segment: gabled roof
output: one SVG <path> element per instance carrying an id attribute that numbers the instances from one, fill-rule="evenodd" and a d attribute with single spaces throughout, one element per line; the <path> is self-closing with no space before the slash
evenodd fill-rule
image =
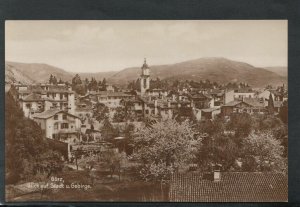
<path id="1" fill-rule="evenodd" d="M 41 95 L 34 93 L 32 93 L 28 95 L 24 98 L 23 97 L 23 101 L 27 102 L 36 101 L 43 101 L 43 98 L 41 98 Z"/>
<path id="2" fill-rule="evenodd" d="M 248 104 L 254 107 L 264 107 L 264 102 L 257 98 L 244 98 L 243 102 Z"/>
<path id="3" fill-rule="evenodd" d="M 274 173 L 268 172 L 264 173 L 256 172 L 221 172 L 221 181 L 214 181 L 204 178 L 204 173 L 173 174 L 171 178 L 169 196 L 171 202 L 238 202 L 284 202 L 288 200 L 288 181 L 286 175 L 279 173 Z"/>
<path id="4" fill-rule="evenodd" d="M 42 119 L 46 119 L 50 118 L 58 113 L 62 112 L 69 115 L 70 116 L 72 116 L 76 118 L 80 118 L 63 110 L 59 109 L 50 109 L 41 113 L 36 113 L 33 117 L 33 118 Z"/>

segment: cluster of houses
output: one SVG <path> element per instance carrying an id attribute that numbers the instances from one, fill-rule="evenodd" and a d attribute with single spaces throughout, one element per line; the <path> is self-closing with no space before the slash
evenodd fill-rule
<path id="1" fill-rule="evenodd" d="M 228 116 L 233 113 L 268 113 L 267 108 L 271 97 L 275 113 L 279 113 L 284 101 L 287 101 L 287 90 L 284 85 L 275 89 L 266 89 L 262 90 L 249 87 L 210 89 L 192 88 L 188 86 L 172 90 L 154 89 L 150 87 L 150 68 L 145 60 L 141 68 L 140 81 L 140 91 L 132 91 L 119 89 L 117 92 L 114 86 L 106 87 L 106 91 L 89 91 L 84 96 L 80 96 L 73 91 L 71 87 L 64 84 L 37 84 L 33 85 L 15 84 L 10 88 L 10 92 L 18 102 L 23 111 L 25 116 L 33 120 L 38 123 L 44 132 L 45 137 L 69 143 L 69 144 L 81 142 L 84 135 L 89 134 L 89 141 L 97 141 L 101 140 L 101 133 L 99 130 L 99 124 L 93 120 L 93 109 L 97 103 L 103 103 L 109 110 L 110 120 L 118 107 L 124 108 L 134 115 L 134 122 L 141 121 L 143 117 L 151 117 L 165 119 L 175 118 L 179 116 L 185 118 L 194 118 L 198 120 L 213 119 L 218 115 Z"/>
<path id="2" fill-rule="evenodd" d="M 264 114 L 269 113 L 268 108 L 272 103 L 273 113 L 279 113 L 284 103 L 288 98 L 287 88 L 283 85 L 275 89 L 254 89 L 248 86 L 233 88 L 215 88 L 211 89 L 193 88 L 187 84 L 183 87 L 179 87 L 172 90 L 166 90 L 158 88 L 154 89 L 150 87 L 150 68 L 145 60 L 141 68 L 140 81 L 140 90 L 134 91 L 119 89 L 111 85 L 107 86 L 105 91 L 89 91 L 83 96 L 76 94 L 71 87 L 64 84 L 33 84 L 29 85 L 21 84 L 13 84 L 9 90 L 23 111 L 25 116 L 35 121 L 41 128 L 48 139 L 67 144 L 68 160 L 74 158 L 71 152 L 79 147 L 79 143 L 90 143 L 87 148 L 95 149 L 105 142 L 101 135 L 100 124 L 93 117 L 95 106 L 100 103 L 106 106 L 109 112 L 109 118 L 113 123 L 113 116 L 118 108 L 127 109 L 134 117 L 132 123 L 142 123 L 143 118 L 170 119 L 176 118 L 204 120 L 213 119 L 217 116 L 229 116 L 234 113 Z M 172 175 L 169 196 L 171 201 L 201 201 L 205 202 L 216 201 L 222 202 L 231 201 L 287 201 L 287 184 L 286 177 L 280 174 L 248 173 L 225 173 L 212 176 L 212 180 L 206 179 L 204 175 Z M 253 180 L 254 186 L 249 185 Z"/>

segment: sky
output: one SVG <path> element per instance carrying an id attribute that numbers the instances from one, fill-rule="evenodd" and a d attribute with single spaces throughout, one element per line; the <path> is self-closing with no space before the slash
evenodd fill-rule
<path id="1" fill-rule="evenodd" d="M 277 66 L 287 66 L 287 20 L 281 20 L 163 20 L 129 20 L 125 21 L 113 20 L 74 21 L 64 20 L 49 21 L 41 20 L 28 21 L 10 20 L 5 22 L 5 60 L 28 63 L 45 63 L 73 72 L 100 72 L 121 70 L 128 67 L 141 66 L 145 57 L 149 65 L 170 64 L 205 57 L 223 57 L 233 60 L 245 62 L 258 67 Z"/>

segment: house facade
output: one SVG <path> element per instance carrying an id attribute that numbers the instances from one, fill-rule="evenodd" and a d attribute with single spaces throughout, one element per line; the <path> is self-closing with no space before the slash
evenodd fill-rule
<path id="1" fill-rule="evenodd" d="M 75 143 L 80 141 L 80 132 L 81 122 L 79 118 L 79 117 L 59 109 L 51 109 L 38 114 L 35 114 L 33 117 L 34 121 L 38 123 L 42 130 L 43 130 L 45 137 L 69 143 Z"/>

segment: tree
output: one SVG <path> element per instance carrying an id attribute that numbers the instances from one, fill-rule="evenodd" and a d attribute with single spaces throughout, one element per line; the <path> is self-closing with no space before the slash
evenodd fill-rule
<path id="1" fill-rule="evenodd" d="M 233 167 L 236 159 L 239 153 L 239 149 L 237 145 L 236 140 L 231 135 L 227 135 L 224 133 L 225 127 L 225 122 L 222 118 L 218 118 L 213 120 L 208 120 L 200 122 L 196 125 L 196 129 L 202 138 L 202 143 L 198 149 L 197 156 L 197 161 L 202 170 L 211 170 L 212 164 L 221 164 L 223 169 L 224 170 L 228 170 Z"/>
<path id="2" fill-rule="evenodd" d="M 251 132 L 243 141 L 243 160 L 242 169 L 245 171 L 273 171 L 286 172 L 287 168 L 287 159 L 283 158 L 284 148 L 281 144 L 279 140 L 275 139 L 271 132 Z"/>
<path id="3" fill-rule="evenodd" d="M 124 122 L 126 118 L 126 112 L 124 107 L 117 107 L 115 110 L 114 116 L 113 119 L 114 122 Z"/>
<path id="4" fill-rule="evenodd" d="M 146 180 L 160 181 L 161 182 L 166 181 L 170 173 L 174 172 L 180 167 L 192 160 L 194 157 L 194 152 L 195 148 L 193 147 L 194 137 L 195 134 L 193 130 L 190 126 L 188 122 L 177 123 L 175 120 L 164 120 L 166 121 L 156 122 L 150 127 L 143 128 L 138 131 L 134 140 L 134 144 L 135 150 L 134 157 L 142 163 L 141 176 Z"/>
<path id="5" fill-rule="evenodd" d="M 108 118 L 105 118 L 103 122 L 103 125 L 101 129 L 101 134 L 103 135 L 104 139 L 109 140 L 113 138 L 118 135 L 118 131 L 113 127 Z"/>
<path id="6" fill-rule="evenodd" d="M 96 79 L 92 77 L 91 81 L 87 84 L 89 90 L 93 91 L 97 91 L 98 89 L 98 84 L 96 80 L 94 80 Z"/>
<path id="7" fill-rule="evenodd" d="M 77 85 L 82 84 L 82 82 L 80 77 L 77 73 L 73 78 L 72 81 L 72 85 Z"/>
<path id="8" fill-rule="evenodd" d="M 227 127 L 228 130 L 233 131 L 234 131 L 235 137 L 238 140 L 237 144 L 239 144 L 238 142 L 240 142 L 243 138 L 244 137 L 248 136 L 252 129 L 252 120 L 251 116 L 247 113 L 235 113 L 231 115 L 230 120 L 226 127 Z"/>
<path id="9" fill-rule="evenodd" d="M 50 74 L 49 83 L 52 84 L 53 82 L 53 76 L 54 75 Z"/>
<path id="10" fill-rule="evenodd" d="M 19 181 L 23 181 L 33 179 L 37 174 L 42 172 L 47 174 L 49 176 L 56 173 L 62 169 L 61 154 L 55 150 L 50 148 L 52 147 L 43 136 L 43 132 L 37 123 L 30 119 L 26 118 L 12 96 L 6 94 L 5 99 L 5 136 L 6 142 L 5 142 L 6 174 L 6 183 L 15 183 Z"/>
<path id="11" fill-rule="evenodd" d="M 109 110 L 109 108 L 102 103 L 97 103 L 93 110 L 93 117 L 97 119 L 96 120 L 100 122 L 108 118 Z"/>
<path id="12" fill-rule="evenodd" d="M 117 171 L 119 178 L 119 182 L 121 179 L 121 172 L 125 167 L 127 158 L 125 153 L 120 153 L 116 152 L 111 149 L 105 153 L 104 158 L 105 163 L 108 168 L 110 172 L 110 176 L 112 177 L 116 171 Z"/>
<path id="13" fill-rule="evenodd" d="M 61 78 L 60 78 L 58 82 L 58 84 L 63 84 L 64 83 Z"/>
<path id="14" fill-rule="evenodd" d="M 83 84 L 77 84 L 79 85 L 74 85 L 72 86 L 72 90 L 73 90 L 77 93 L 81 95 L 85 95 L 87 91 L 87 89 L 85 85 Z"/>
<path id="15" fill-rule="evenodd" d="M 54 76 L 53 75 L 53 80 L 52 84 L 54 85 L 58 84 L 56 83 L 58 82 L 56 77 Z"/>
<path id="16" fill-rule="evenodd" d="M 279 116 L 282 121 L 286 124 L 288 123 L 288 101 L 284 101 L 283 104 L 283 105 L 280 109 Z"/>
<path id="17" fill-rule="evenodd" d="M 273 115 L 274 113 L 274 103 L 272 93 L 270 93 L 268 103 L 268 111 L 270 115 Z"/>
<path id="18" fill-rule="evenodd" d="M 103 78 L 102 85 L 104 88 L 106 86 L 107 82 L 105 78 Z"/>

